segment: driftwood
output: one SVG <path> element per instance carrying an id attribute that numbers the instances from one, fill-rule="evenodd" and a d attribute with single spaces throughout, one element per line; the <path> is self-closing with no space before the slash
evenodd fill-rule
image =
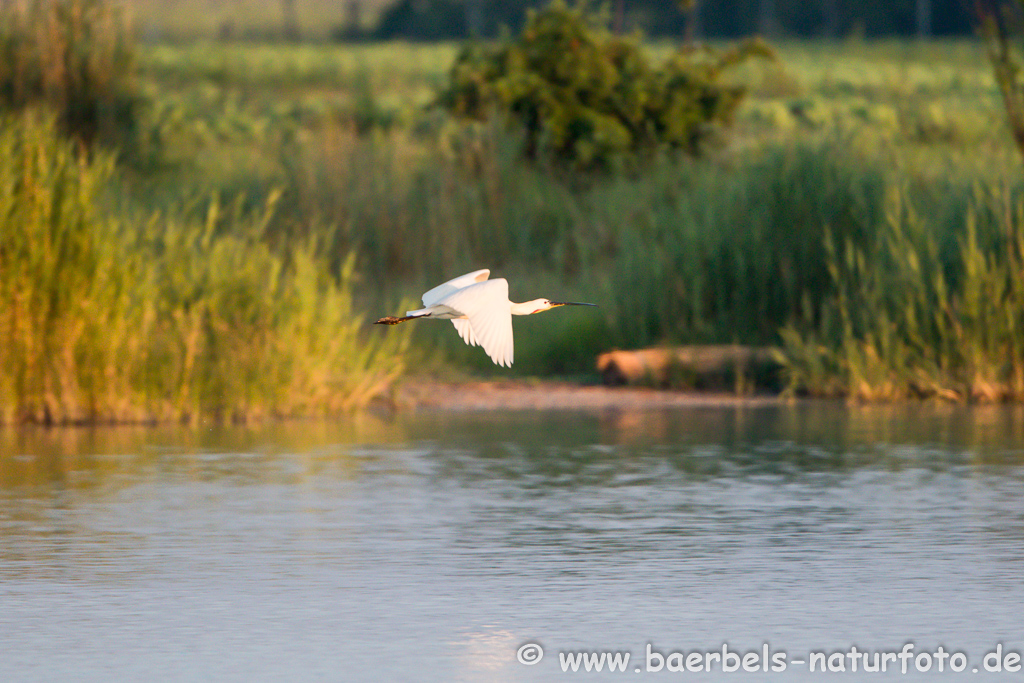
<path id="1" fill-rule="evenodd" d="M 771 348 L 730 345 L 713 345 L 709 346 L 686 346 L 670 348 L 653 348 L 630 351 L 612 351 L 599 355 L 596 366 L 606 385 L 641 384 L 664 387 L 710 389 L 765 388 L 778 389 L 780 367 Z"/>

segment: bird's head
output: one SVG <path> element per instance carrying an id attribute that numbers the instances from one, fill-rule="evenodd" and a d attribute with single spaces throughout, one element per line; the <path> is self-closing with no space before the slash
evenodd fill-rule
<path id="1" fill-rule="evenodd" d="M 596 304 L 589 303 L 569 302 L 554 302 L 544 298 L 540 298 L 524 304 L 528 309 L 532 307 L 531 314 L 537 313 L 549 310 L 556 307 L 565 306 L 596 306 Z"/>

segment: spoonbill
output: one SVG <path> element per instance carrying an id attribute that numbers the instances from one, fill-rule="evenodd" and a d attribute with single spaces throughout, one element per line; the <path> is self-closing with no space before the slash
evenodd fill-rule
<path id="1" fill-rule="evenodd" d="M 530 315 L 562 306 L 596 306 L 596 304 L 572 302 L 553 302 L 545 297 L 522 303 L 511 302 L 508 297 L 508 282 L 503 278 L 489 279 L 490 269 L 480 269 L 452 279 L 425 292 L 421 297 L 424 308 L 407 312 L 404 317 L 381 317 L 374 324 L 393 325 L 419 318 L 450 319 L 462 339 L 471 346 L 481 346 L 496 365 L 511 367 L 513 360 L 513 344 L 512 315 Z"/>

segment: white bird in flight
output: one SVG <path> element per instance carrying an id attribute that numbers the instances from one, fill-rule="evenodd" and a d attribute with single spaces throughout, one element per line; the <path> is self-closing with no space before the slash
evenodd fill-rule
<path id="1" fill-rule="evenodd" d="M 503 278 L 488 280 L 490 269 L 481 269 L 450 280 L 429 290 L 421 296 L 424 308 L 407 312 L 404 317 L 382 317 L 375 324 L 393 325 L 418 318 L 450 319 L 462 339 L 471 346 L 481 346 L 496 365 L 512 367 L 514 344 L 511 315 L 530 315 L 565 305 L 592 306 L 597 304 L 570 302 L 555 302 L 542 298 L 522 303 L 511 302 L 508 297 L 508 282 Z"/>

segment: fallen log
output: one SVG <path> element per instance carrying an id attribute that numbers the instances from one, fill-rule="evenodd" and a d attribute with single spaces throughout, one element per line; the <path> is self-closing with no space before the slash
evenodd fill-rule
<path id="1" fill-rule="evenodd" d="M 780 365 L 772 348 L 731 345 L 696 345 L 690 346 L 655 348 L 627 351 L 617 350 L 601 354 L 597 360 L 597 369 L 601 373 L 604 384 L 613 386 L 626 384 L 676 388 L 748 391 L 756 388 L 776 390 L 780 388 Z"/>

